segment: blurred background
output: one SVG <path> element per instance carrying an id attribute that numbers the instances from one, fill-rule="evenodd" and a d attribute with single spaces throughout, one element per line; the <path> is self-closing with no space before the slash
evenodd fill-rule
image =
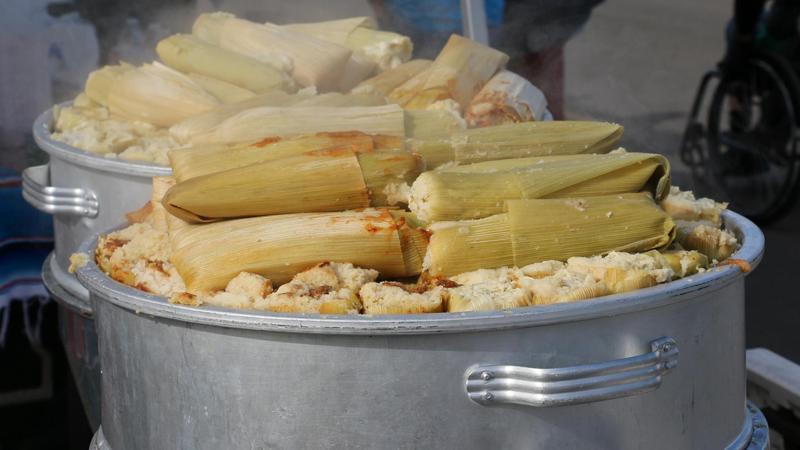
<path id="1" fill-rule="evenodd" d="M 31 138 L 31 125 L 36 116 L 54 104 L 71 99 L 82 90 L 87 74 L 103 63 L 121 61 L 139 63 L 155 59 L 154 43 L 171 33 L 189 31 L 193 18 L 202 11 L 224 10 L 252 20 L 282 23 L 372 15 L 383 26 L 412 36 L 419 56 L 439 47 L 452 28 L 461 24 L 457 15 L 451 22 L 430 24 L 423 30 L 409 30 L 408 23 L 420 23 L 422 11 L 407 9 L 418 2 L 349 0 L 323 2 L 315 0 L 271 1 L 219 0 L 123 0 L 89 1 L 3 0 L 0 4 L 0 197 L 0 403 L 0 449 L 87 448 L 92 433 L 86 421 L 58 338 L 56 310 L 37 278 L 41 265 L 52 244 L 49 218 L 28 207 L 20 197 L 20 170 L 47 160 Z M 512 55 L 511 68 L 531 78 L 546 94 L 556 117 L 613 121 L 626 126 L 622 145 L 633 151 L 664 153 L 673 164 L 673 184 L 707 195 L 722 195 L 692 177 L 692 168 L 682 162 L 680 149 L 695 94 L 702 76 L 722 59 L 726 49 L 725 30 L 734 10 L 732 0 L 605 0 L 513 1 L 486 3 L 492 43 Z M 764 347 L 800 363 L 800 297 L 794 284 L 800 241 L 800 208 L 787 206 L 787 214 L 762 226 L 766 236 L 766 256 L 758 270 L 747 277 L 747 347 Z"/>

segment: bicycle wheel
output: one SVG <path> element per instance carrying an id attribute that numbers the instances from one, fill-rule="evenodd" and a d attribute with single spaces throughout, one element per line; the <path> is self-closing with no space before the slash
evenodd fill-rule
<path id="1" fill-rule="evenodd" d="M 797 156 L 797 110 L 799 87 L 795 76 L 772 57 L 758 55 L 749 61 L 743 76 L 738 78 L 724 77 L 716 88 L 708 111 L 707 158 L 704 175 L 717 191 L 714 195 L 731 203 L 731 208 L 763 224 L 781 217 L 794 203 L 800 170 L 800 160 Z"/>

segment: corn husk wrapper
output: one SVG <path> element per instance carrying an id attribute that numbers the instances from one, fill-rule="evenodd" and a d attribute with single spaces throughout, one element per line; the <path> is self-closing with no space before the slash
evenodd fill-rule
<path id="1" fill-rule="evenodd" d="M 203 75 L 189 72 L 187 75 L 198 84 L 224 104 L 233 104 L 256 97 L 256 93 L 227 82 Z"/>
<path id="2" fill-rule="evenodd" d="M 506 54 L 499 51 L 458 35 L 452 35 L 432 64 L 427 70 L 423 71 L 426 75 L 425 80 L 420 89 L 407 101 L 403 103 L 404 107 L 411 109 L 425 108 L 438 101 L 451 99 L 457 102 L 463 110 L 489 79 L 501 68 L 505 65 L 509 58 Z"/>
<path id="3" fill-rule="evenodd" d="M 433 232 L 426 257 L 426 268 L 434 275 L 450 276 L 482 268 L 509 266 L 521 267 L 533 263 L 550 260 L 565 260 L 574 256 L 590 256 L 613 251 L 637 252 L 663 248 L 671 243 L 675 234 L 675 225 L 669 216 L 660 209 L 646 193 L 564 199 L 506 200 L 507 212 L 475 220 L 436 223 L 431 228 Z"/>
<path id="4" fill-rule="evenodd" d="M 134 70 L 125 71 L 111 86 L 108 95 L 108 106 L 111 113 L 132 120 L 140 120 L 158 126 L 170 126 L 193 115 L 208 111 L 220 105 L 219 101 L 189 77 L 159 63 L 144 65 Z"/>
<path id="5" fill-rule="evenodd" d="M 582 121 L 543 121 L 539 122 L 513 123 L 482 128 L 468 129 L 454 135 L 452 139 L 455 160 L 462 165 L 482 161 L 524 157 L 600 153 L 607 153 L 616 147 L 623 133 L 623 127 L 613 123 Z"/>
<path id="6" fill-rule="evenodd" d="M 413 49 L 412 42 L 408 37 L 388 31 L 377 30 L 373 19 L 363 16 L 312 23 L 299 23 L 284 25 L 285 28 L 310 34 L 320 39 L 347 47 L 353 51 L 353 56 L 358 60 L 368 62 L 383 71 L 393 68 L 409 60 Z"/>
<path id="7" fill-rule="evenodd" d="M 319 39 L 311 35 L 271 24 L 260 24 L 240 19 L 225 13 L 200 14 L 193 27 L 193 34 L 213 44 L 258 60 L 284 67 L 286 58 L 291 61 L 291 75 L 301 86 L 314 86 L 323 91 L 333 90 L 337 87 L 342 72 L 351 55 L 351 50 L 343 46 Z"/>
<path id="8" fill-rule="evenodd" d="M 118 81 L 124 74 L 135 69 L 135 67 L 126 63 L 120 63 L 122 64 L 105 66 L 90 73 L 86 82 L 84 92 L 92 101 L 104 106 L 108 106 L 108 96 L 112 85 Z"/>
<path id="9" fill-rule="evenodd" d="M 465 118 L 470 127 L 483 127 L 507 123 L 524 122 L 543 119 L 547 106 L 547 102 L 543 93 L 526 79 L 510 71 L 504 70 L 493 76 L 472 100 L 465 112 Z"/>
<path id="10" fill-rule="evenodd" d="M 355 17 L 351 18 L 313 23 L 300 23 L 283 25 L 286 29 L 309 34 L 319 39 L 347 47 L 348 38 L 358 27 L 375 27 L 372 19 L 368 17 Z M 343 68 L 338 85 L 338 90 L 345 92 L 350 90 L 363 80 L 371 76 L 377 69 L 377 64 L 355 49 L 350 48 L 353 52 Z"/>
<path id="11" fill-rule="evenodd" d="M 674 274 L 674 278 L 681 278 L 698 273 L 700 269 L 707 269 L 709 266 L 709 259 L 701 253 L 693 250 L 689 251 L 685 250 L 668 250 L 664 251 L 650 251 L 645 253 L 656 259 L 661 267 L 666 268 L 670 268 Z"/>
<path id="12" fill-rule="evenodd" d="M 661 202 L 661 206 L 674 220 L 693 221 L 704 221 L 709 222 L 717 227 L 721 227 L 723 223 L 722 218 L 722 214 L 727 208 L 728 204 L 717 202 L 709 198 L 696 198 L 692 191 L 683 191 L 675 185 L 670 190 L 669 195 Z"/>
<path id="13" fill-rule="evenodd" d="M 381 94 L 385 97 L 389 96 L 392 91 L 427 68 L 432 64 L 432 60 L 422 59 L 414 59 L 391 69 L 385 71 L 371 78 L 362 81 L 352 89 L 351 93 L 364 93 L 368 94 L 375 93 Z"/>
<path id="14" fill-rule="evenodd" d="M 177 183 L 173 177 L 153 177 L 152 182 L 152 190 L 150 202 L 152 206 L 152 211 L 153 227 L 160 230 L 167 231 L 169 229 L 167 216 L 169 215 L 162 204 L 162 200 L 167 191 Z"/>
<path id="15" fill-rule="evenodd" d="M 421 161 L 419 157 L 404 151 L 382 151 L 358 154 L 348 150 L 324 150 L 255 164 L 197 177 L 178 183 L 168 191 L 163 200 L 163 204 L 170 213 L 188 222 L 197 223 L 229 218 L 308 212 L 322 212 L 364 208 L 372 206 L 386 206 L 386 197 L 382 193 L 386 184 L 394 181 L 409 182 L 421 172 Z"/>
<path id="16" fill-rule="evenodd" d="M 367 106 L 378 106 L 386 104 L 386 100 L 375 95 L 363 94 L 349 94 L 329 93 L 318 95 L 310 95 L 301 93 L 290 94 L 280 91 L 273 91 L 234 103 L 221 106 L 205 113 L 196 115 L 180 122 L 170 128 L 170 134 L 179 141 L 185 143 L 190 142 L 192 136 L 207 133 L 224 121 L 240 113 L 254 108 L 267 106 L 272 107 L 278 107 L 301 106 L 305 107 L 320 106 L 334 107 Z"/>
<path id="17" fill-rule="evenodd" d="M 383 145 L 392 139 L 369 135 L 358 132 L 343 132 L 339 133 L 318 133 L 314 135 L 289 138 L 268 138 L 252 144 L 209 144 L 170 150 L 169 157 L 174 177 L 179 181 L 185 181 L 191 178 L 291 156 L 296 156 L 315 151 L 350 151 L 360 153 L 388 148 Z M 396 147 L 401 143 L 395 138 L 389 148 Z"/>
<path id="18" fill-rule="evenodd" d="M 423 89 L 428 78 L 433 71 L 433 64 L 431 64 L 419 71 L 410 78 L 392 90 L 387 96 L 387 98 L 390 102 L 405 106 Z"/>
<path id="19" fill-rule="evenodd" d="M 259 107 L 240 112 L 204 132 L 190 135 L 187 140 L 193 144 L 252 142 L 268 137 L 286 137 L 313 134 L 319 132 L 360 131 L 368 134 L 401 137 L 405 136 L 403 109 L 395 105 L 365 107 Z"/>
<path id="20" fill-rule="evenodd" d="M 417 275 L 422 267 L 408 265 L 404 255 L 422 253 L 422 249 L 404 250 L 403 245 L 414 241 L 401 239 L 401 230 L 411 227 L 408 221 L 393 216 L 391 211 L 386 209 L 368 209 L 359 211 L 281 215 L 232 220 L 202 225 L 190 225 L 171 235 L 172 253 L 171 259 L 186 284 L 188 292 L 196 294 L 224 288 L 231 279 L 243 271 L 259 274 L 278 284 L 287 282 L 296 274 L 317 264 L 328 261 L 348 261 L 360 267 L 376 269 L 385 277 L 404 277 Z M 407 229 L 407 233 L 424 235 L 423 231 Z"/>
<path id="21" fill-rule="evenodd" d="M 156 47 L 156 51 L 161 59 L 169 66 L 184 73 L 195 73 L 216 79 L 259 93 L 277 89 L 289 92 L 296 90 L 296 85 L 289 74 L 276 68 L 271 65 L 235 52 L 218 47 L 191 35 L 183 34 L 176 34 L 161 40 Z"/>
<path id="22" fill-rule="evenodd" d="M 638 192 L 649 192 L 658 201 L 669 192 L 669 162 L 662 155 L 642 153 L 613 153 L 604 155 L 581 155 L 538 157 L 490 161 L 424 173 L 412 184 L 409 207 L 421 220 L 432 221 L 476 219 L 504 212 L 503 200 L 522 199 L 583 197 Z"/>
<path id="23" fill-rule="evenodd" d="M 692 221 L 676 220 L 677 228 L 676 242 L 683 248 L 689 250 L 695 250 L 707 256 L 709 260 L 723 261 L 732 255 L 737 249 L 739 245 L 737 239 L 731 232 L 721 229 L 713 223 L 708 221 Z"/>

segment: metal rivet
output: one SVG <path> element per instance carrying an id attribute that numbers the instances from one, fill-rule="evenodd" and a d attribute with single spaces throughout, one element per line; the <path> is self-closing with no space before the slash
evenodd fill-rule
<path id="1" fill-rule="evenodd" d="M 670 351 L 673 347 L 671 343 L 666 343 L 662 345 L 662 351 L 666 352 Z"/>
<path id="2" fill-rule="evenodd" d="M 492 372 L 488 371 L 484 371 L 480 374 L 480 378 L 485 381 L 487 381 L 493 378 L 494 378 L 494 374 Z"/>
<path id="3" fill-rule="evenodd" d="M 494 395 L 490 392 L 485 392 L 483 395 L 483 399 L 487 401 L 489 401 L 493 399 L 494 397 Z"/>

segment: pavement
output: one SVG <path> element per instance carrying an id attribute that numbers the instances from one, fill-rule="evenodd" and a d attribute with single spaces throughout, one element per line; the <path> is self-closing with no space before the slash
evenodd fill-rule
<path id="1" fill-rule="evenodd" d="M 702 75 L 720 59 L 724 50 L 723 32 L 732 10 L 732 0 L 672 0 L 668 2 L 653 0 L 608 0 L 596 8 L 586 28 L 566 46 L 566 107 L 568 117 L 601 119 L 620 123 L 626 127 L 622 144 L 629 150 L 664 153 L 673 163 L 673 182 L 686 188 L 693 187 L 687 169 L 680 164 L 678 150 L 690 105 Z M 766 238 L 766 253 L 761 265 L 746 278 L 746 328 L 748 348 L 765 347 L 800 364 L 800 301 L 798 263 L 800 251 L 800 209 L 799 204 L 786 218 L 763 228 Z"/>

